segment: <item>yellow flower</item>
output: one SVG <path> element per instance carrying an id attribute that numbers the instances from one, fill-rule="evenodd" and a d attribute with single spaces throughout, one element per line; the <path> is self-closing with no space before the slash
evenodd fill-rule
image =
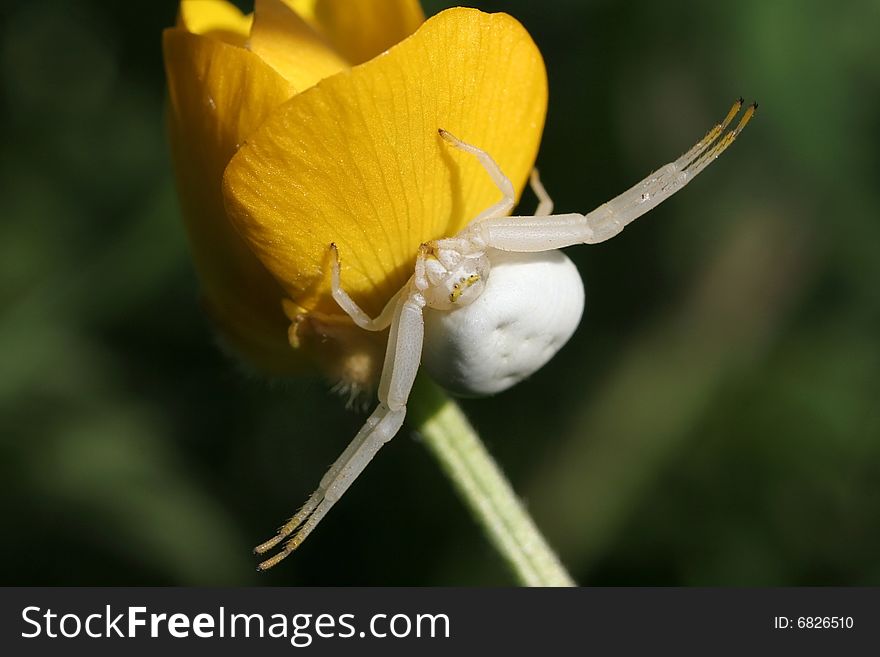
<path id="1" fill-rule="evenodd" d="M 375 314 L 410 277 L 420 243 L 454 234 L 499 196 L 496 188 L 474 158 L 445 147 L 436 132 L 441 127 L 490 152 L 521 192 L 536 156 L 546 110 L 546 77 L 540 53 L 523 27 L 510 16 L 457 8 L 440 13 L 417 28 L 423 17 L 416 1 L 397 0 L 257 0 L 253 21 L 222 1 L 182 1 L 178 27 L 166 31 L 164 44 L 171 99 L 171 131 L 180 190 L 194 255 L 208 307 L 232 343 L 251 360 L 273 371 L 291 371 L 300 361 L 299 352 L 309 352 L 329 374 L 350 385 L 370 385 L 381 366 L 382 341 L 356 328 L 339 310 L 329 293 L 328 248 L 335 242 L 343 263 L 342 285 L 365 310 Z"/>

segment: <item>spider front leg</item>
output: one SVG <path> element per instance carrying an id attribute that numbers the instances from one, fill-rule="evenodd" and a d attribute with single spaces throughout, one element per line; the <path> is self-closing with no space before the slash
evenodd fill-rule
<path id="1" fill-rule="evenodd" d="M 454 147 L 467 153 L 474 155 L 489 175 L 492 180 L 502 193 L 502 199 L 485 210 L 476 217 L 474 221 L 507 215 L 515 205 L 515 190 L 510 180 L 503 172 L 491 156 L 485 151 L 461 140 L 449 132 L 441 128 L 437 131 L 445 141 Z"/>
<path id="2" fill-rule="evenodd" d="M 715 125 L 704 137 L 678 159 L 665 165 L 626 191 L 585 215 L 575 213 L 558 215 L 527 217 L 477 217 L 463 232 L 461 236 L 478 244 L 505 251 L 534 252 L 559 249 L 577 244 L 602 242 L 618 234 L 630 223 L 680 190 L 707 167 L 730 146 L 754 115 L 758 104 L 748 105 L 735 128 L 725 131 L 745 106 L 741 98 L 733 105 L 724 120 Z"/>
<path id="3" fill-rule="evenodd" d="M 485 151 L 473 145 L 463 141 L 444 129 L 438 129 L 439 133 L 444 140 L 455 148 L 474 155 L 482 165 L 502 194 L 502 199 L 488 208 L 471 221 L 481 221 L 485 219 L 505 216 L 513 207 L 515 203 L 515 192 L 512 184 L 492 157 Z M 554 205 L 552 200 L 541 182 L 538 170 L 533 168 L 530 177 L 530 186 L 539 201 L 534 216 L 547 216 L 552 214 Z"/>
<path id="4" fill-rule="evenodd" d="M 255 548 L 256 554 L 265 554 L 287 539 L 282 549 L 272 557 L 259 564 L 259 570 L 266 570 L 276 565 L 296 549 L 308 536 L 370 462 L 382 446 L 396 435 L 402 426 L 406 412 L 406 404 L 420 364 L 424 331 L 422 312 L 425 304 L 422 294 L 415 286 L 409 284 L 404 288 L 406 294 L 398 293 L 390 322 L 391 329 L 378 392 L 379 404 L 354 438 L 322 478 L 317 489 L 292 519 L 280 528 L 276 536 Z M 342 306 L 347 312 L 353 308 L 375 328 L 382 317 L 372 320 L 343 292 L 351 306 Z M 334 293 L 342 290 L 338 285 L 338 260 L 334 268 Z"/>
<path id="5" fill-rule="evenodd" d="M 331 292 L 334 299 L 340 307 L 360 328 L 370 331 L 383 331 L 391 324 L 396 306 L 402 292 L 406 286 L 393 296 L 380 314 L 375 319 L 368 316 L 356 303 L 341 286 L 341 274 L 338 249 L 335 243 L 331 243 L 330 247 L 332 259 Z"/>
<path id="6" fill-rule="evenodd" d="M 547 192 L 540 179 L 540 175 L 537 168 L 533 168 L 529 178 L 530 186 L 533 192 L 538 199 L 538 205 L 533 216 L 540 217 L 548 216 L 552 215 L 554 204 L 551 198 Z"/>

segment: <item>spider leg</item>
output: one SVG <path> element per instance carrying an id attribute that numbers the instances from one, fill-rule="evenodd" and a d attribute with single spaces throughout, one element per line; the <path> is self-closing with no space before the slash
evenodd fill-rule
<path id="1" fill-rule="evenodd" d="M 442 128 L 437 131 L 445 141 L 454 147 L 475 156 L 487 172 L 502 194 L 502 199 L 479 214 L 471 223 L 488 218 L 504 216 L 508 214 L 515 204 L 515 191 L 513 185 L 494 160 L 488 153 L 459 139 Z"/>
<path id="2" fill-rule="evenodd" d="M 396 303 L 378 395 L 380 403 L 351 442 L 322 478 L 317 489 L 293 518 L 279 529 L 276 536 L 256 547 L 255 554 L 264 554 L 287 540 L 279 552 L 259 564 L 258 570 L 266 570 L 276 565 L 296 549 L 305 540 L 332 507 L 338 501 L 383 445 L 394 437 L 402 426 L 406 412 L 406 404 L 420 363 L 424 330 L 422 313 L 425 303 L 421 293 L 412 286 L 407 286 L 408 294 L 400 297 Z"/>
<path id="3" fill-rule="evenodd" d="M 340 307 L 359 327 L 369 331 L 381 331 L 387 328 L 391 324 L 397 304 L 402 290 L 395 294 L 376 318 L 372 318 L 364 311 L 358 305 L 341 286 L 341 272 L 337 245 L 331 242 L 330 248 L 333 261 L 332 262 L 331 292 L 334 299 Z"/>
<path id="4" fill-rule="evenodd" d="M 552 215 L 546 218 L 508 217 L 488 218 L 478 223 L 473 221 L 466 230 L 471 238 L 489 247 L 510 251 L 539 251 L 557 249 L 581 243 L 598 243 L 614 237 L 627 225 L 680 190 L 721 155 L 733 142 L 753 117 L 758 104 L 749 105 L 734 128 L 725 131 L 742 109 L 743 101 L 737 101 L 723 121 L 711 129 L 708 134 L 678 159 L 662 167 L 626 191 L 586 215 L 572 214 Z"/>
<path id="5" fill-rule="evenodd" d="M 551 198 L 547 192 L 541 181 L 538 169 L 533 167 L 529 180 L 531 189 L 538 199 L 539 202 L 533 216 L 540 217 L 552 215 L 554 204 Z"/>
<path id="6" fill-rule="evenodd" d="M 742 101 L 737 101 L 723 122 L 711 130 L 708 135 L 680 158 L 647 177 L 628 190 L 586 215 L 586 221 L 592 233 L 586 243 L 598 243 L 617 235 L 625 226 L 652 209 L 684 187 L 728 148 L 752 118 L 758 105 L 754 103 L 748 106 L 736 126 L 722 135 L 722 131 L 729 125 L 742 107 Z"/>

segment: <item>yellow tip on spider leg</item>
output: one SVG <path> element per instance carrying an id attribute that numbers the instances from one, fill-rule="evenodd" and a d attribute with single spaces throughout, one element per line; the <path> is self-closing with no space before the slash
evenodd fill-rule
<path id="1" fill-rule="evenodd" d="M 438 133 L 444 140 L 453 145 L 458 146 L 462 142 L 451 133 L 446 130 L 442 128 L 438 128 Z"/>
<path id="2" fill-rule="evenodd" d="M 746 109 L 735 128 L 731 129 L 709 148 L 704 150 L 688 164 L 686 169 L 693 177 L 724 152 L 736 139 L 753 117 L 758 105 L 755 101 Z M 738 112 L 729 113 L 722 126 L 729 125 Z M 735 103 L 734 108 L 741 109 L 743 102 L 741 98 Z"/>
<path id="3" fill-rule="evenodd" d="M 676 160 L 676 165 L 680 168 L 685 168 L 691 165 L 705 156 L 707 152 L 715 146 L 715 142 L 740 111 L 744 103 L 743 97 L 739 97 L 733 104 L 725 117 L 721 122 L 717 123 L 689 150 Z"/>
<path id="4" fill-rule="evenodd" d="M 753 102 L 746 110 L 735 129 L 732 131 L 736 134 L 739 134 L 754 116 L 758 107 L 758 102 Z"/>

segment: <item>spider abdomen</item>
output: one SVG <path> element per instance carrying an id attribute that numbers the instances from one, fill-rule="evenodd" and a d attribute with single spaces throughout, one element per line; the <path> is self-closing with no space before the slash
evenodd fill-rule
<path id="1" fill-rule="evenodd" d="M 550 360 L 569 339 L 580 322 L 584 306 L 584 291 L 582 281 L 574 264 L 560 251 L 521 253 L 489 250 L 491 269 L 483 293 L 470 304 L 450 311 L 425 308 L 425 335 L 422 363 L 434 380 L 455 394 L 473 396 L 493 394 L 505 390 L 534 373 Z"/>

